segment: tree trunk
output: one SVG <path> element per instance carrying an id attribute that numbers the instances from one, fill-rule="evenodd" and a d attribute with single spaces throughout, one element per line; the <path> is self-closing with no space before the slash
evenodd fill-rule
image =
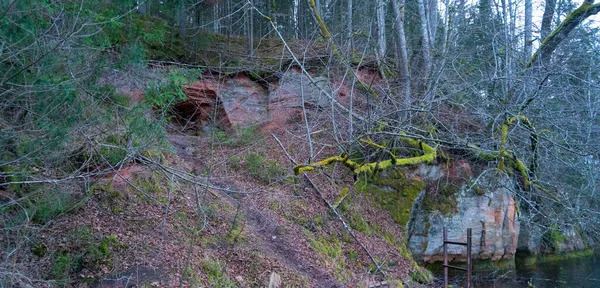
<path id="1" fill-rule="evenodd" d="M 213 7 L 213 32 L 215 33 L 219 33 L 219 20 L 218 22 L 219 16 L 218 10 L 219 8 L 219 3 L 217 2 Z"/>
<path id="2" fill-rule="evenodd" d="M 425 7 L 424 0 L 417 0 L 418 4 L 418 10 L 420 18 L 421 47 L 421 51 L 423 64 L 422 69 L 417 77 L 418 81 L 415 86 L 417 93 L 425 96 L 427 88 L 427 79 L 429 76 L 432 67 L 431 50 L 429 27 L 429 18 L 427 15 Z"/>
<path id="3" fill-rule="evenodd" d="M 177 15 L 179 27 L 179 32 L 178 30 L 179 36 L 180 38 L 184 38 L 186 34 L 187 24 L 187 18 L 184 0 L 179 0 L 179 2 L 177 10 Z"/>
<path id="4" fill-rule="evenodd" d="M 532 0 L 525 0 L 525 8 L 524 31 L 524 61 L 526 61 L 531 57 L 532 51 Z"/>
<path id="5" fill-rule="evenodd" d="M 393 7 L 395 16 L 396 26 L 397 40 L 399 59 L 398 68 L 400 84 L 402 90 L 401 95 L 405 105 L 406 110 L 411 106 L 410 83 L 410 75 L 408 67 L 409 63 L 408 58 L 406 40 L 404 28 L 405 0 L 392 0 Z"/>
<path id="6" fill-rule="evenodd" d="M 353 41 L 352 36 L 353 38 L 353 0 L 347 0 L 347 39 L 349 47 L 350 53 L 351 55 L 354 48 Z"/>
<path id="7" fill-rule="evenodd" d="M 437 32 L 438 20 L 438 5 L 437 0 L 429 0 L 428 4 L 429 6 L 427 10 L 428 12 L 429 10 L 429 30 L 428 28 L 430 39 L 429 37 L 429 42 L 432 47 L 436 46 L 435 45 L 435 41 Z"/>
<path id="8" fill-rule="evenodd" d="M 587 18 L 600 12 L 600 3 L 593 4 L 593 0 L 585 0 L 582 5 L 568 14 L 564 21 L 561 22 L 556 29 L 547 36 L 531 58 L 527 65 L 528 68 L 533 67 L 538 67 L 549 61 L 552 54 L 558 46 L 569 34 L 575 28 Z M 521 112 L 528 108 L 535 98 L 535 93 L 526 100 L 524 102 L 519 111 Z M 546 21 L 551 21 L 551 17 L 550 19 Z"/>
<path id="9" fill-rule="evenodd" d="M 253 9 L 252 5 L 251 5 L 246 8 L 246 21 L 248 45 L 248 56 L 252 56 L 254 51 L 253 48 L 253 42 L 254 38 L 253 31 L 254 30 L 253 23 Z M 252 0 L 250 0 L 250 4 L 252 4 Z"/>
<path id="10" fill-rule="evenodd" d="M 142 16 L 147 14 L 148 12 L 149 0 L 146 1 L 141 4 L 138 4 L 143 1 L 143 0 L 141 1 L 137 1 L 138 5 L 138 15 Z"/>
<path id="11" fill-rule="evenodd" d="M 546 0 L 545 3 L 544 14 L 543 12 L 542 21 L 540 35 L 542 41 L 548 37 L 551 31 L 552 21 L 555 12 L 556 4 L 556 0 Z"/>
<path id="12" fill-rule="evenodd" d="M 545 38 L 540 46 L 532 57 L 528 65 L 528 68 L 535 64 L 537 64 L 541 61 L 547 61 L 557 47 L 568 35 L 571 31 L 587 18 L 600 12 L 600 3 L 593 4 L 593 0 L 585 0 L 582 5 L 570 13 L 560 25 L 550 34 Z"/>
<path id="13" fill-rule="evenodd" d="M 384 61 L 385 56 L 387 48 L 386 43 L 385 19 L 385 4 L 383 0 L 377 0 L 376 3 L 377 26 L 378 36 L 377 40 L 378 48 L 378 58 Z"/>

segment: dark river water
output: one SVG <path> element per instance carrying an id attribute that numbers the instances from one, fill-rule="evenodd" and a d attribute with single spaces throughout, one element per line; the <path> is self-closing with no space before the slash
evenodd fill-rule
<path id="1" fill-rule="evenodd" d="M 522 261 L 516 261 L 515 267 L 510 269 L 491 271 L 475 271 L 473 275 L 473 287 L 492 287 L 505 288 L 528 287 L 542 288 L 571 287 L 600 288 L 600 250 L 596 250 L 594 254 L 573 259 L 569 259 L 554 261 L 539 261 L 534 265 L 524 265 Z M 454 287 L 465 287 L 464 273 L 454 272 L 450 284 L 454 283 Z M 441 271 L 436 271 L 436 274 L 439 278 Z"/>

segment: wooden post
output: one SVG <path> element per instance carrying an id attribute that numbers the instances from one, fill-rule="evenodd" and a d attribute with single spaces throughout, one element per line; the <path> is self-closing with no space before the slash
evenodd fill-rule
<path id="1" fill-rule="evenodd" d="M 472 229 L 468 227 L 467 232 L 467 288 L 471 288 L 472 260 L 471 254 L 472 234 Z"/>
<path id="2" fill-rule="evenodd" d="M 444 288 L 447 288 L 448 286 L 448 268 L 447 249 L 447 229 L 445 226 L 443 229 L 443 257 L 444 277 Z"/>
<path id="3" fill-rule="evenodd" d="M 443 229 L 443 256 L 444 278 L 444 288 L 448 288 L 448 280 L 449 276 L 448 273 L 448 269 L 450 268 L 467 272 L 467 283 L 466 287 L 471 288 L 472 276 L 472 257 L 471 253 L 472 239 L 472 229 L 470 228 L 467 229 L 467 242 L 460 242 L 452 241 L 448 240 L 447 229 L 445 226 Z M 447 246 L 449 244 L 467 246 L 467 267 L 465 268 L 454 266 L 448 265 Z"/>

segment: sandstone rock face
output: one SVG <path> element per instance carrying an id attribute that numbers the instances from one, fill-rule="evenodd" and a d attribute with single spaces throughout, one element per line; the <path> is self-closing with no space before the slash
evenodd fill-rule
<path id="1" fill-rule="evenodd" d="M 278 87 L 271 92 L 269 96 L 268 112 L 273 124 L 280 124 L 289 121 L 296 121 L 301 120 L 302 112 L 302 98 L 304 98 L 304 102 L 307 108 L 323 107 L 329 104 L 328 98 L 324 92 L 331 93 L 329 86 L 329 80 L 323 77 L 313 77 L 317 84 L 312 84 L 308 78 L 299 71 L 291 69 L 282 75 Z"/>
<path id="2" fill-rule="evenodd" d="M 558 231 L 558 226 L 548 225 L 542 225 L 533 221 L 521 221 L 521 230 L 518 239 L 518 245 L 517 250 L 521 253 L 532 255 L 559 253 L 567 253 L 585 250 L 589 248 L 592 241 L 581 235 L 575 227 L 561 227 Z M 524 214 L 525 218 L 528 216 Z M 557 229 L 553 231 L 550 229 Z"/>
<path id="3" fill-rule="evenodd" d="M 221 79 L 208 78 L 191 83 L 182 91 L 188 96 L 188 100 L 175 105 L 174 110 L 182 124 L 211 122 L 215 118 L 215 125 L 222 129 L 227 130 L 236 127 L 245 127 L 269 122 L 267 130 L 273 130 L 289 121 L 300 121 L 302 114 L 302 97 L 306 108 L 323 108 L 331 105 L 327 94 L 332 95 L 329 79 L 324 77 L 313 77 L 314 83 L 299 71 L 292 69 L 282 75 L 279 83 L 271 85 L 268 89 L 262 86 L 245 74 L 239 74 L 234 77 L 225 77 Z"/>
<path id="4" fill-rule="evenodd" d="M 513 181 L 506 176 L 488 171 L 473 181 L 466 181 L 456 192 L 455 205 L 450 209 L 442 211 L 431 209 L 439 206 L 430 205 L 427 198 L 426 191 L 421 192 L 414 204 L 410 221 L 407 225 L 408 247 L 417 261 L 430 263 L 443 260 L 443 227 L 448 227 L 448 240 L 466 242 L 466 234 L 467 228 L 472 228 L 472 254 L 475 259 L 488 259 L 492 260 L 511 259 L 516 251 L 520 225 L 517 214 L 517 210 L 512 189 L 514 185 Z M 466 246 L 448 245 L 449 260 L 465 261 L 466 255 Z M 447 178 L 466 176 L 470 171 L 470 167 L 461 162 L 446 172 Z M 431 183 L 439 173 L 432 173 L 432 169 L 439 171 L 439 167 L 430 169 L 422 167 L 415 172 L 428 177 L 427 182 Z"/>
<path id="5" fill-rule="evenodd" d="M 522 221 L 521 226 L 521 230 L 518 237 L 518 243 L 517 250 L 526 254 L 536 255 L 544 253 L 545 250 L 547 250 L 544 244 L 543 239 L 543 232 L 539 226 L 535 225 Z"/>
<path id="6" fill-rule="evenodd" d="M 239 74 L 231 78 L 217 79 L 209 78 L 191 83 L 182 90 L 188 96 L 188 100 L 175 105 L 174 109 L 178 115 L 186 121 L 199 122 L 205 122 L 215 118 L 217 126 L 223 129 L 228 130 L 234 127 L 245 127 L 265 122 L 268 118 L 266 109 L 268 98 L 268 93 L 262 86 L 252 80 L 244 74 Z"/>

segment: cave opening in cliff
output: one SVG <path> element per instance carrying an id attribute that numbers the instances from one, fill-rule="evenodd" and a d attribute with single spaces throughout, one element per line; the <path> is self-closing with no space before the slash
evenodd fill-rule
<path id="1" fill-rule="evenodd" d="M 173 106 L 171 113 L 173 117 L 173 121 L 186 133 L 197 134 L 201 133 L 205 127 L 215 127 L 226 131 L 230 129 L 231 125 L 223 104 L 216 91 L 209 89 L 197 89 L 187 88 L 183 90 L 189 98 Z"/>

